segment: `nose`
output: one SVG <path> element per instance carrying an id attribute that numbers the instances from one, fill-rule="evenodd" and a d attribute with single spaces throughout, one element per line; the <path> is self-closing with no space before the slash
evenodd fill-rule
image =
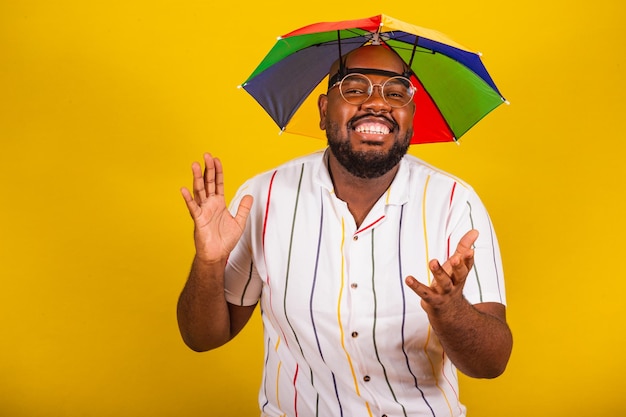
<path id="1" fill-rule="evenodd" d="M 367 100 L 362 104 L 362 107 L 368 109 L 375 109 L 378 111 L 388 111 L 391 107 L 387 102 L 384 97 L 383 92 L 383 86 L 380 84 L 372 84 L 371 93 Z"/>

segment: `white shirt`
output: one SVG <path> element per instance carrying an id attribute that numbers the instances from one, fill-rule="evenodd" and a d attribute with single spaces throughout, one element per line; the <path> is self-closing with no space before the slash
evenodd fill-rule
<path id="1" fill-rule="evenodd" d="M 324 152 L 318 152 L 289 162 L 271 171 L 256 176 L 241 187 L 231 206 L 234 211 L 243 195 L 252 194 L 254 202 L 244 235 L 229 258 L 226 273 L 226 295 L 228 302 L 238 305 L 253 305 L 260 300 L 264 326 L 265 364 L 259 398 L 262 414 L 268 416 L 465 416 L 465 408 L 459 401 L 456 369 L 444 353 L 417 296 L 403 281 L 408 274 L 423 282 L 431 283 L 428 260 L 438 259 L 443 263 L 455 249 L 460 237 L 474 227 L 481 232 L 475 246 L 475 264 L 464 287 L 464 294 L 470 303 L 491 302 L 506 303 L 500 254 L 491 222 L 483 205 L 473 190 L 458 179 L 407 154 L 401 162 L 395 179 L 358 229 L 345 203 L 334 195 Z"/>

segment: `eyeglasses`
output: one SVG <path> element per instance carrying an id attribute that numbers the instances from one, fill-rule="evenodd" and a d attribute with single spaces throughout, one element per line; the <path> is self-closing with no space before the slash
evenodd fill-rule
<path id="1" fill-rule="evenodd" d="M 393 108 L 400 108 L 406 106 L 412 99 L 417 89 L 413 85 L 409 79 L 403 76 L 394 76 L 387 79 L 383 84 L 373 84 L 369 78 L 362 74 L 358 73 L 350 73 L 344 77 L 341 81 L 334 83 L 329 90 L 337 86 L 343 99 L 349 104 L 358 105 L 365 103 L 372 95 L 375 87 L 379 87 L 381 96 L 385 102 Z"/>

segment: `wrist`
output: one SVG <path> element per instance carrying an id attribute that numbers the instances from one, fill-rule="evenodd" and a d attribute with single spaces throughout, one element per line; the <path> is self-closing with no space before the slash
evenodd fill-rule
<path id="1" fill-rule="evenodd" d="M 202 254 L 196 253 L 194 257 L 193 264 L 204 269 L 210 269 L 217 268 L 223 270 L 225 267 L 228 258 L 214 258 L 203 256 Z"/>
<path id="2" fill-rule="evenodd" d="M 430 304 L 422 301 L 422 305 L 429 317 L 431 321 L 446 322 L 457 322 L 467 315 L 470 314 L 473 307 L 469 301 L 464 296 L 460 296 L 438 304 Z"/>

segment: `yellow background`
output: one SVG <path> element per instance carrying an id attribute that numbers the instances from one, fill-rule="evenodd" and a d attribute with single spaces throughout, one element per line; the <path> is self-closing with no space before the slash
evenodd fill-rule
<path id="1" fill-rule="evenodd" d="M 236 90 L 280 35 L 309 23 L 365 17 L 383 13 L 411 23 L 440 30 L 467 47 L 481 51 L 487 66 L 511 105 L 498 108 L 461 139 L 462 143 L 415 146 L 410 152 L 471 182 L 488 206 L 501 242 L 507 282 L 510 321 L 515 337 L 514 353 L 505 375 L 493 381 L 462 379 L 462 397 L 474 417 L 606 417 L 626 414 L 624 382 L 625 360 L 624 263 L 626 148 L 623 131 L 626 59 L 625 4 L 618 0 L 577 1 L 573 0 L 405 2 L 269 1 L 262 2 L 138 1 L 4 1 L 0 7 L 0 416 L 136 417 L 147 416 L 255 416 L 262 357 L 259 316 L 231 345 L 205 354 L 192 353 L 179 340 L 174 307 L 192 257 L 192 226 L 178 188 L 190 184 L 190 164 L 208 150 L 224 159 L 229 199 L 244 179 L 290 158 L 325 146 L 322 141 L 278 133 L 278 129 L 243 90 Z"/>

